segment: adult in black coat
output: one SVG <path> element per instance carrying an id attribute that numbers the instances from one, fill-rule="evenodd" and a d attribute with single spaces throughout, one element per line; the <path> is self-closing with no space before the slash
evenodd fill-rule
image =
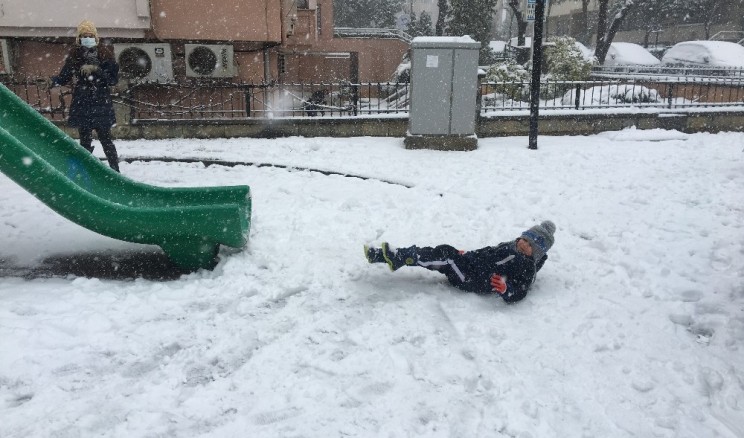
<path id="1" fill-rule="evenodd" d="M 75 46 L 71 50 L 59 74 L 51 78 L 50 87 L 72 84 L 72 99 L 68 124 L 78 129 L 81 146 L 93 153 L 92 140 L 93 130 L 95 130 L 111 168 L 119 172 L 117 152 L 111 137 L 111 129 L 116 123 L 115 114 L 112 102 L 110 88 L 118 82 L 119 68 L 112 49 L 108 47 L 98 47 L 100 42 L 96 28 L 92 22 L 85 20 L 78 26 Z"/>
<path id="2" fill-rule="evenodd" d="M 481 294 L 497 293 L 507 302 L 515 302 L 524 298 L 535 279 L 537 272 L 541 269 L 548 257 L 546 253 L 554 243 L 555 224 L 550 221 L 545 221 L 522 233 L 518 239 L 471 251 L 460 251 L 449 245 L 441 245 L 434 247 L 412 247 L 393 249 L 384 241 L 379 249 L 365 246 L 365 255 L 370 263 L 387 263 L 393 271 L 405 266 L 417 266 L 443 273 L 452 285 L 460 289 Z"/>

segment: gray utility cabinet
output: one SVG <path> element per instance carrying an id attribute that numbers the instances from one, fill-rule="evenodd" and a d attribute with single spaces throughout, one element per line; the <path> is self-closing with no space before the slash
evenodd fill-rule
<path id="1" fill-rule="evenodd" d="M 480 44 L 467 35 L 460 37 L 417 37 L 412 40 L 411 95 L 409 126 L 410 135 L 421 135 L 468 136 L 475 135 L 476 101 L 478 82 L 478 63 Z"/>

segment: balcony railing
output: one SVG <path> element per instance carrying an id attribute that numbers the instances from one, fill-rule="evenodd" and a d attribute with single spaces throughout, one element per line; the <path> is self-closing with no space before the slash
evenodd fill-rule
<path id="1" fill-rule="evenodd" d="M 334 37 L 341 38 L 367 38 L 390 39 L 399 39 L 407 42 L 411 42 L 412 38 L 409 34 L 398 29 L 392 28 L 389 29 L 385 28 L 359 28 L 337 27 L 334 30 Z"/>

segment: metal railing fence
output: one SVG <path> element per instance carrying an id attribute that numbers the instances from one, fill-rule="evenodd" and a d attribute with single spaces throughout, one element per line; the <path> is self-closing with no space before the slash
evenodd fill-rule
<path id="1" fill-rule="evenodd" d="M 653 66 L 633 65 L 620 65 L 618 66 L 593 66 L 591 74 L 592 78 L 610 79 L 625 78 L 634 78 L 638 79 L 649 78 L 659 79 L 657 78 L 678 80 L 681 78 L 691 81 L 693 77 L 698 80 L 709 78 L 744 79 L 744 68 L 740 67 L 722 67 L 679 65 L 657 65 Z"/>
<path id="2" fill-rule="evenodd" d="M 143 120 L 274 118 L 284 117 L 357 116 L 408 113 L 409 83 L 337 83 L 214 84 L 205 86 L 200 84 L 184 85 L 134 85 L 119 94 L 121 101 L 130 107 L 132 119 Z"/>
<path id="3" fill-rule="evenodd" d="M 68 115 L 69 104 L 71 99 L 71 90 L 66 87 L 60 87 L 51 89 L 47 89 L 46 84 L 34 78 L 33 79 L 11 80 L 12 79 L 0 80 L 3 84 L 35 109 L 51 120 L 65 120 Z"/>
<path id="4" fill-rule="evenodd" d="M 306 83 L 240 84 L 224 83 L 150 84 L 132 85 L 117 88 L 114 94 L 115 101 L 127 107 L 132 121 L 176 120 L 211 121 L 305 117 L 369 117 L 408 116 L 411 87 L 409 83 L 357 83 Z M 541 83 L 540 109 L 561 110 L 616 109 L 621 107 L 671 109 L 705 107 L 744 107 L 744 78 L 674 78 L 647 78 L 643 79 L 579 81 L 545 81 Z M 481 114 L 509 111 L 529 110 L 530 81 L 482 82 L 479 87 L 479 102 Z M 4 81 L 9 88 L 40 112 L 52 120 L 64 120 L 67 116 L 71 97 L 69 88 L 46 89 L 42 84 L 31 80 L 21 81 Z"/>
<path id="5" fill-rule="evenodd" d="M 571 110 L 626 108 L 659 108 L 672 109 L 702 107 L 744 106 L 744 78 L 722 79 L 690 80 L 671 79 L 584 81 L 541 81 L 540 98 L 540 109 Z M 531 85 L 527 80 L 522 82 L 481 82 L 481 113 L 498 111 L 528 110 Z"/>

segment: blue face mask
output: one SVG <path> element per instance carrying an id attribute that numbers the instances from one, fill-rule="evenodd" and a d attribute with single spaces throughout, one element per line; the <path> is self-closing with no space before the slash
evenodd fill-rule
<path id="1" fill-rule="evenodd" d="M 91 48 L 97 46 L 96 39 L 92 37 L 83 37 L 81 38 L 80 39 L 80 44 L 85 47 L 87 48 Z"/>

